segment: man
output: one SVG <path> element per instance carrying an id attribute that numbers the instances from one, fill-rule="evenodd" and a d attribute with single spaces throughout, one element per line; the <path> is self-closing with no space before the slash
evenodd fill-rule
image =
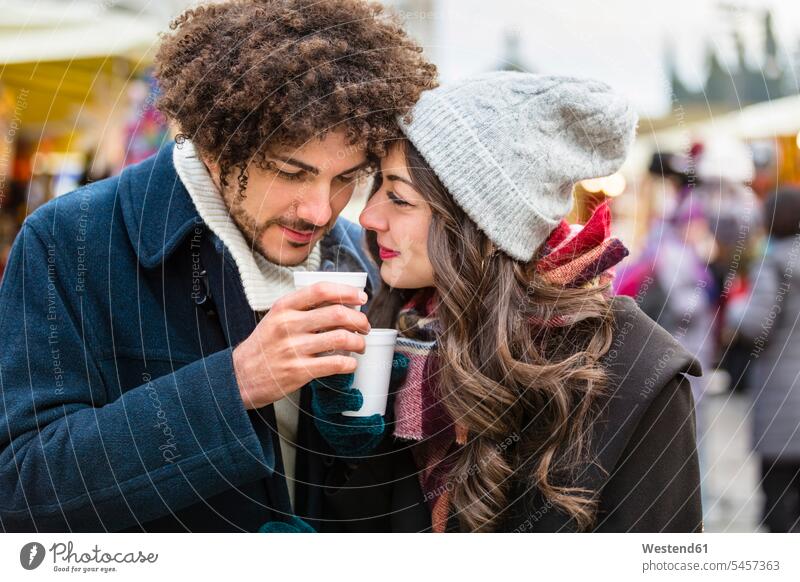
<path id="1" fill-rule="evenodd" d="M 322 492 L 329 451 L 311 422 L 309 390 L 300 390 L 312 379 L 354 370 L 353 357 L 320 354 L 333 350 L 360 351 L 369 326 L 363 314 L 344 306 L 363 304 L 368 295 L 348 287 L 324 284 L 293 293 L 292 270 L 371 271 L 371 286 L 377 281 L 360 249 L 360 229 L 337 217 L 384 142 L 397 136 L 395 122 L 435 80 L 435 71 L 404 32 L 375 5 L 358 0 L 286 0 L 278 1 L 236 1 L 190 9 L 175 21 L 156 58 L 160 108 L 178 128 L 180 138 L 143 163 L 51 202 L 29 216 L 16 240 L 0 294 L 0 485 L 0 526 L 7 531 L 254 531 L 266 522 L 291 522 L 295 515 L 314 526 L 321 514 Z"/>

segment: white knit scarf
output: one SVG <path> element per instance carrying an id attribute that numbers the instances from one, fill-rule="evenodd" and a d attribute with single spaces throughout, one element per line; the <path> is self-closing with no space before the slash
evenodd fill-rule
<path id="1" fill-rule="evenodd" d="M 231 254 L 239 271 L 248 303 L 254 311 L 267 311 L 277 299 L 293 290 L 293 271 L 318 271 L 321 264 L 321 254 L 319 242 L 314 246 L 305 262 L 293 267 L 280 266 L 271 262 L 250 246 L 235 223 L 219 191 L 191 141 L 187 139 L 173 148 L 173 163 L 180 178 L 187 190 L 201 218 L 220 239 Z"/>

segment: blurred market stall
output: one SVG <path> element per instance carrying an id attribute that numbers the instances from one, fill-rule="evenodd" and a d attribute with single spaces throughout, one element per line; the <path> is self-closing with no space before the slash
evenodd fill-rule
<path id="1" fill-rule="evenodd" d="M 152 108 L 153 87 L 148 68 L 163 23 L 156 18 L 119 9 L 101 2 L 30 2 L 6 0 L 2 3 L 3 20 L 0 24 L 0 207 L 0 276 L 5 256 L 23 218 L 47 200 L 74 189 L 79 184 L 115 173 L 126 164 L 144 158 L 156 148 L 166 133 L 166 127 Z"/>

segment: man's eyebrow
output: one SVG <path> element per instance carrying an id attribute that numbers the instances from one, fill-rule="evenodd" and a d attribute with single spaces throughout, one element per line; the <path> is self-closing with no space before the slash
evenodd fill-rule
<path id="1" fill-rule="evenodd" d="M 271 155 L 271 157 L 280 162 L 290 164 L 295 166 L 316 176 L 320 173 L 319 169 L 298 160 L 288 157 L 284 157 L 275 155 Z M 370 165 L 370 160 L 365 160 L 365 161 L 352 168 L 345 171 L 339 174 L 340 176 L 349 174 L 365 168 Z"/>
<path id="2" fill-rule="evenodd" d="M 343 176 L 363 169 L 369 166 L 371 162 L 369 161 L 371 160 L 365 160 L 365 161 L 352 168 L 345 171 L 339 174 L 339 176 Z"/>
<path id="3" fill-rule="evenodd" d="M 283 163 L 287 163 L 295 166 L 316 176 L 319 174 L 319 170 L 316 168 L 298 160 L 296 160 L 290 157 L 286 157 L 271 155 L 271 157 L 278 161 Z"/>

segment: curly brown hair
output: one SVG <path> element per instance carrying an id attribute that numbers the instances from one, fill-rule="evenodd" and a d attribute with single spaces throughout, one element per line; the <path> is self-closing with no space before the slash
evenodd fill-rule
<path id="1" fill-rule="evenodd" d="M 436 86 L 436 68 L 423 57 L 421 48 L 409 37 L 395 18 L 376 2 L 357 0 L 231 0 L 188 9 L 171 23 L 171 33 L 165 33 L 155 60 L 159 88 L 158 109 L 178 125 L 179 138 L 190 137 L 201 153 L 217 162 L 223 189 L 236 168 L 240 194 L 247 184 L 247 166 L 252 162 L 263 167 L 267 145 L 299 146 L 332 130 L 344 130 L 351 145 L 364 149 L 371 158 L 385 154 L 385 144 L 398 138 L 397 115 L 406 115 L 424 90 Z"/>

